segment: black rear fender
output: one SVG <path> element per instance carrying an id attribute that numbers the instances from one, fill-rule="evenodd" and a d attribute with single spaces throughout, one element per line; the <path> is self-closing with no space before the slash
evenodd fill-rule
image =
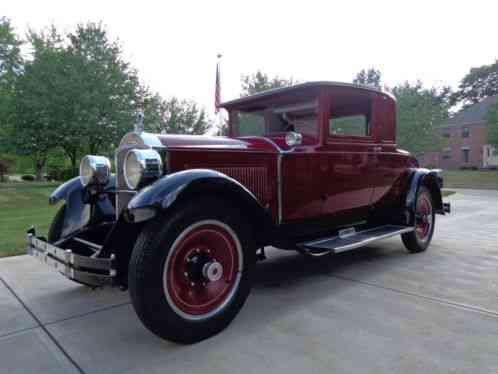
<path id="1" fill-rule="evenodd" d="M 432 170 L 421 168 L 417 169 L 414 169 L 411 174 L 411 179 L 409 189 L 406 195 L 405 206 L 410 214 L 409 224 L 413 224 L 415 215 L 417 197 L 420 186 L 425 186 L 431 193 L 434 206 L 435 212 L 439 214 L 445 214 L 445 212 L 443 204 L 441 188 L 443 183 L 440 170 Z"/>

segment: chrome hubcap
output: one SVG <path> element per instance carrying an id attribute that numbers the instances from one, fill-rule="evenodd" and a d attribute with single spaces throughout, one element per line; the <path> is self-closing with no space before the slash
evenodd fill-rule
<path id="1" fill-rule="evenodd" d="M 205 264 L 202 271 L 204 278 L 211 282 L 215 282 L 222 278 L 223 274 L 223 265 L 215 260 Z"/>

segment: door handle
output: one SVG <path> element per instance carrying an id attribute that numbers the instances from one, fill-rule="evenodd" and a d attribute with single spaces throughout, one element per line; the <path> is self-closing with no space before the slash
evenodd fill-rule
<path id="1" fill-rule="evenodd" d="M 373 149 L 374 152 L 380 152 L 382 151 L 382 147 L 380 146 L 374 146 Z"/>

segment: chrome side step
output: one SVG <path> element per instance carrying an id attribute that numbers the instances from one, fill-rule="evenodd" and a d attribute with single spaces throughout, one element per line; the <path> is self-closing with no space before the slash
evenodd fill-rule
<path id="1" fill-rule="evenodd" d="M 358 248 L 369 244 L 378 240 L 414 231 L 414 226 L 386 225 L 357 232 L 353 229 L 341 230 L 337 236 L 335 236 L 298 244 L 298 247 L 307 254 L 317 257 L 332 253 L 339 253 Z"/>

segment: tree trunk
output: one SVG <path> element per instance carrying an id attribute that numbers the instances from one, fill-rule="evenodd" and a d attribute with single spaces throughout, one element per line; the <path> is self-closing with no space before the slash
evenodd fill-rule
<path id="1" fill-rule="evenodd" d="M 38 159 L 36 160 L 35 161 L 35 180 L 38 181 L 42 181 L 43 179 L 43 167 L 44 169 L 45 160 Z"/>

